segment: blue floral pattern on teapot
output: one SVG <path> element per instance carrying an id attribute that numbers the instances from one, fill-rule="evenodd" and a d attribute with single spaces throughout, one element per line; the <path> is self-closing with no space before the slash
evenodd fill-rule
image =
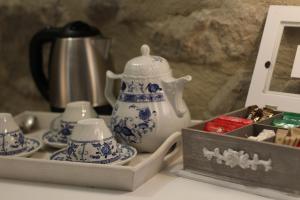
<path id="1" fill-rule="evenodd" d="M 137 103 L 144 102 L 157 102 L 164 101 L 165 99 L 162 89 L 162 88 L 158 83 L 154 83 L 148 82 L 150 83 L 139 82 L 133 81 L 127 82 L 123 80 L 121 83 L 121 91 L 118 98 L 120 101 L 127 102 Z"/>
<path id="2" fill-rule="evenodd" d="M 120 116 L 115 114 L 119 111 L 118 110 L 119 106 L 117 104 L 115 107 L 112 114 L 111 123 L 111 128 L 116 137 L 133 143 L 137 143 L 141 142 L 141 138 L 146 134 L 151 133 L 156 126 L 156 111 L 151 111 L 149 107 L 140 107 L 134 104 L 129 105 L 129 109 L 135 113 L 133 116 L 124 117 L 120 117 Z"/>

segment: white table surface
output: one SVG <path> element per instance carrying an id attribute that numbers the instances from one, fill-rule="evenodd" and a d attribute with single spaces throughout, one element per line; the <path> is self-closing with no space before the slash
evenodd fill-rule
<path id="1" fill-rule="evenodd" d="M 59 200 L 64 200 L 68 199 L 77 200 L 110 200 L 117 199 L 115 200 L 128 199 L 137 199 L 141 200 L 146 199 L 161 199 L 165 200 L 169 199 L 176 200 L 190 200 L 194 199 L 201 200 L 255 200 L 264 200 L 269 199 L 260 196 L 222 187 L 179 177 L 169 172 L 169 170 L 165 170 L 155 176 L 143 185 L 133 192 L 129 192 L 103 189 L 72 186 L 65 185 L 51 184 L 4 179 L 0 179 L 0 200 L 48 200 L 52 199 Z"/>

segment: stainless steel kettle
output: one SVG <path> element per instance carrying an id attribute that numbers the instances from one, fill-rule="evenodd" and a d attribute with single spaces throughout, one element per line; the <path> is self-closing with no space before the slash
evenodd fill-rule
<path id="1" fill-rule="evenodd" d="M 48 27 L 36 33 L 33 37 L 30 43 L 30 65 L 33 78 L 40 92 L 49 102 L 52 111 L 63 111 L 68 102 L 80 100 L 89 100 L 99 114 L 110 114 L 111 108 L 108 104 L 104 96 L 105 77 L 105 73 L 112 64 L 110 57 L 110 39 L 105 38 L 98 29 L 80 21 L 74 21 L 60 28 Z M 47 76 L 44 72 L 43 59 L 43 48 L 47 42 L 51 44 L 48 62 L 48 71 Z"/>

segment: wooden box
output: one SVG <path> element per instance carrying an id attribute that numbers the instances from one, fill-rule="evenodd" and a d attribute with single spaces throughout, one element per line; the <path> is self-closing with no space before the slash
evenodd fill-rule
<path id="1" fill-rule="evenodd" d="M 275 144 L 273 138 L 260 142 L 250 140 L 246 138 L 252 135 L 256 135 L 263 129 L 269 129 L 276 130 L 276 127 L 271 126 L 273 119 L 282 117 L 282 113 L 278 112 L 275 116 L 265 121 L 238 129 L 224 135 L 214 133 L 210 133 L 203 131 L 205 122 L 189 128 L 183 129 L 182 133 L 183 141 L 183 158 L 184 170 L 198 174 L 245 185 L 278 190 L 279 191 L 300 195 L 300 148 Z M 300 27 L 300 7 L 290 6 L 271 6 L 269 10 L 251 83 L 246 103 L 246 107 L 252 105 L 256 105 L 263 107 L 268 105 L 277 107 L 278 110 L 283 111 L 300 113 L 300 95 L 281 92 L 271 91 L 270 86 L 282 35 L 285 27 Z M 291 74 L 291 78 L 300 78 L 300 45 L 298 45 L 294 63 Z M 242 117 L 245 115 L 246 109 L 242 109 L 224 115 L 228 115 Z"/>
<path id="2" fill-rule="evenodd" d="M 252 141 L 245 138 L 252 135 L 257 135 L 263 129 L 271 129 L 276 130 L 276 127 L 254 124 L 234 131 L 226 135 L 221 135 L 212 133 L 208 133 L 198 130 L 198 126 L 183 130 L 183 151 L 184 169 L 199 172 L 202 174 L 227 180 L 243 184 L 269 188 L 291 193 L 300 194 L 300 149 L 293 147 L 275 144 L 273 139 L 268 140 L 261 142 Z M 245 164 L 239 164 L 241 159 L 246 159 Z M 232 160 L 224 158 L 221 158 L 225 156 L 232 157 Z M 247 155 L 250 157 L 247 159 Z"/>

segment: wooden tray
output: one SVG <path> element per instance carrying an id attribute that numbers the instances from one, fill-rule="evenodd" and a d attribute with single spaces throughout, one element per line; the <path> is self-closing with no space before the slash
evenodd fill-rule
<path id="1" fill-rule="evenodd" d="M 24 180 L 46 182 L 83 186 L 107 188 L 130 191 L 134 190 L 152 177 L 176 158 L 178 157 L 181 147 L 181 132 L 176 132 L 169 137 L 153 154 L 138 154 L 127 166 L 113 166 L 83 163 L 75 163 L 63 161 L 53 161 L 48 159 L 51 153 L 57 150 L 45 146 L 39 151 L 34 154 L 29 158 L 13 157 L 0 157 L 0 178 L 6 178 Z M 33 115 L 37 117 L 37 130 L 25 135 L 41 139 L 42 134 L 48 129 L 50 123 L 57 115 L 57 114 L 45 112 L 35 112 L 27 111 L 14 117 L 19 124 L 29 115 Z M 104 120 L 109 121 L 108 116 Z M 172 148 L 175 144 L 176 144 L 176 148 Z"/>

